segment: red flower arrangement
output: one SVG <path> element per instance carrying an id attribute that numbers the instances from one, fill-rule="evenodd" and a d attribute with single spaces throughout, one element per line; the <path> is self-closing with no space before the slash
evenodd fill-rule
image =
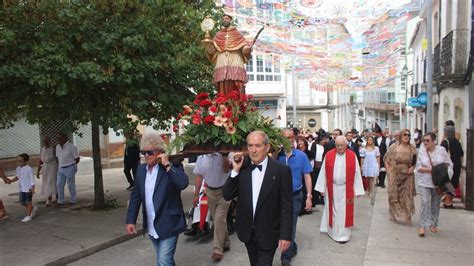
<path id="1" fill-rule="evenodd" d="M 278 145 L 284 143 L 285 139 L 281 136 L 281 132 L 273 124 L 271 119 L 262 116 L 252 100 L 254 96 L 246 94 L 242 94 L 237 91 L 233 91 L 227 94 L 219 93 L 214 97 L 210 97 L 209 93 L 198 93 L 192 104 L 183 106 L 183 111 L 174 119 L 173 130 L 177 132 L 182 129 L 182 134 L 177 135 L 172 146 L 178 150 L 187 144 L 208 144 L 217 146 L 224 144 L 231 144 L 235 146 L 244 144 L 247 134 L 254 130 L 261 130 L 267 133 L 271 139 L 272 145 Z"/>

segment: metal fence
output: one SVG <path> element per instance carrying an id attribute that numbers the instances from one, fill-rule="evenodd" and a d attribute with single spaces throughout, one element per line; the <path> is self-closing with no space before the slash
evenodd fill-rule
<path id="1" fill-rule="evenodd" d="M 21 153 L 26 153 L 30 155 L 35 155 L 40 153 L 41 144 L 41 140 L 44 136 L 48 136 L 51 140 L 53 146 L 57 145 L 57 136 L 67 123 L 67 121 L 63 121 L 52 123 L 47 125 L 29 124 L 24 120 L 17 121 L 12 128 L 8 128 L 0 129 L 0 159 L 15 157 Z M 88 151 L 92 150 L 91 131 L 91 126 L 89 124 L 80 128 L 76 134 L 69 136 L 70 141 L 75 144 L 80 151 Z M 100 138 L 100 144 L 102 149 L 104 149 L 104 138 Z"/>

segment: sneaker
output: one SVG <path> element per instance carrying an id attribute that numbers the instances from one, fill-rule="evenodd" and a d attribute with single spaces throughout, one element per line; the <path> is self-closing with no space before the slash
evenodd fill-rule
<path id="1" fill-rule="evenodd" d="M 31 216 L 26 216 L 20 221 L 24 223 L 28 222 L 32 220 Z"/>
<path id="2" fill-rule="evenodd" d="M 36 207 L 33 207 L 31 214 L 31 218 L 34 218 L 35 217 L 38 210 L 38 207 L 34 206 Z"/>

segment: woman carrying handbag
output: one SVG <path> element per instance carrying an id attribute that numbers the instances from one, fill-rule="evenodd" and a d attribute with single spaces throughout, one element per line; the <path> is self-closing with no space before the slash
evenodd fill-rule
<path id="1" fill-rule="evenodd" d="M 416 167 L 416 171 L 420 174 L 417 180 L 418 190 L 421 198 L 420 215 L 420 224 L 418 230 L 418 234 L 421 238 L 425 236 L 425 228 L 429 228 L 432 233 L 437 233 L 441 197 L 443 193 L 444 186 L 439 184 L 435 185 L 438 181 L 433 182 L 433 168 L 439 168 L 438 166 L 445 164 L 447 173 L 445 173 L 451 177 L 453 173 L 453 164 L 446 151 L 443 147 L 436 145 L 436 135 L 430 131 L 422 137 L 423 144 L 418 153 L 418 159 Z M 439 171 L 435 174 L 438 175 Z"/>

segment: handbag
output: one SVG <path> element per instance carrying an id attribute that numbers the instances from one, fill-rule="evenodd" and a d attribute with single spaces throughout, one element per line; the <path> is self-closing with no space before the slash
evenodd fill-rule
<path id="1" fill-rule="evenodd" d="M 428 151 L 426 151 L 428 155 L 432 169 L 431 175 L 433 184 L 438 187 L 450 182 L 448 171 L 448 164 L 446 163 L 442 163 L 437 165 L 433 165 L 431 158 Z"/>

